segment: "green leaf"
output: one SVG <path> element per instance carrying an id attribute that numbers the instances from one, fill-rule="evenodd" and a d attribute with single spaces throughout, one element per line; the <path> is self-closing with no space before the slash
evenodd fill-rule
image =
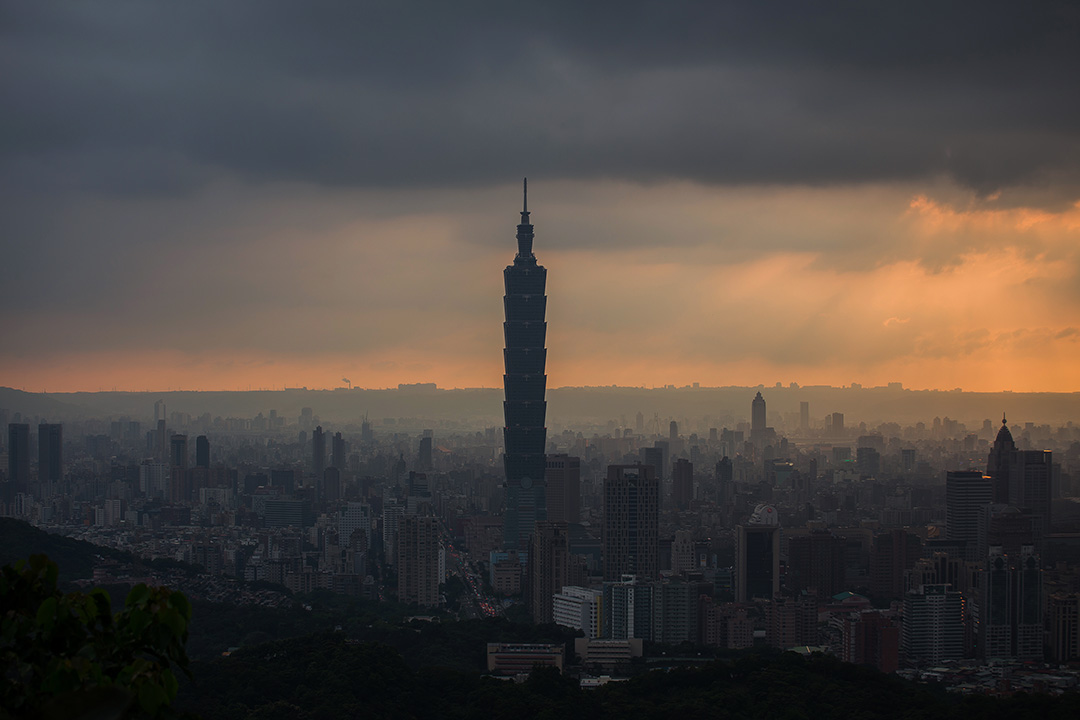
<path id="1" fill-rule="evenodd" d="M 157 712 L 158 708 L 167 703 L 168 698 L 164 689 L 150 682 L 146 682 L 141 685 L 138 692 L 139 704 L 142 709 L 151 715 Z"/>
<path id="2" fill-rule="evenodd" d="M 50 632 L 55 622 L 57 607 L 57 599 L 51 596 L 41 603 L 36 614 L 36 624 L 46 632 Z"/>

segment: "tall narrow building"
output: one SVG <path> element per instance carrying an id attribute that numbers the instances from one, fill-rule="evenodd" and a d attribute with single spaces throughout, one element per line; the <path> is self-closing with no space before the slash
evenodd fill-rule
<path id="1" fill-rule="evenodd" d="M 604 502 L 602 534 L 604 575 L 605 581 L 620 581 L 623 575 L 633 574 L 643 581 L 653 580 L 659 575 L 659 523 L 660 487 L 653 467 L 649 465 L 608 465 L 607 479 L 604 484 Z"/>
<path id="2" fill-rule="evenodd" d="M 506 549 L 525 550 L 536 522 L 546 520 L 545 470 L 546 410 L 545 339 L 546 269 L 538 264 L 532 250 L 534 235 L 527 208 L 527 187 L 526 183 L 520 224 L 516 227 L 518 250 L 513 263 L 504 270 L 505 287 L 504 418 L 506 511 L 504 521 L 504 545 Z"/>

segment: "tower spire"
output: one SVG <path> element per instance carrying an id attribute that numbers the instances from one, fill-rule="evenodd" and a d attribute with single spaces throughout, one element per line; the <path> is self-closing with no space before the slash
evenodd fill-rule
<path id="1" fill-rule="evenodd" d="M 523 213 L 528 213 L 527 204 L 527 176 L 523 180 Z"/>

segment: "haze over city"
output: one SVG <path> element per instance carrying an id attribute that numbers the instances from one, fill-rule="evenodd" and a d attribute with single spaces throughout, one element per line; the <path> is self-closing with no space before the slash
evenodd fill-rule
<path id="1" fill-rule="evenodd" d="M 547 386 L 849 384 L 994 391 L 1079 392 L 1080 308 L 1080 101 L 1076 9 L 1062 4 L 847 6 L 619 3 L 480 4 L 484 12 L 433 3 L 298 5 L 277 2 L 171 5 L 101 2 L 8 5 L 0 28 L 5 106 L 0 155 L 0 212 L 5 261 L 0 268 L 0 384 L 31 391 L 311 388 L 433 382 L 443 387 L 501 386 L 501 270 L 511 249 L 522 175 L 529 175 L 536 246 L 549 270 Z"/>

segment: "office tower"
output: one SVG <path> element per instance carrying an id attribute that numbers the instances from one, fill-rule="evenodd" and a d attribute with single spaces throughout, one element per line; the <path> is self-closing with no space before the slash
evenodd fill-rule
<path id="1" fill-rule="evenodd" d="M 978 530 L 979 516 L 983 511 L 983 506 L 991 504 L 993 495 L 993 482 L 990 477 L 979 471 L 948 471 L 946 479 L 946 536 L 949 541 L 964 544 L 966 557 L 970 560 L 978 560 Z"/>
<path id="2" fill-rule="evenodd" d="M 680 510 L 688 510 L 694 498 L 694 471 L 693 464 L 687 459 L 681 458 L 675 461 L 673 472 L 673 499 L 675 507 Z"/>
<path id="3" fill-rule="evenodd" d="M 28 493 L 30 482 L 30 426 L 26 423 L 9 423 L 8 428 L 8 474 L 7 479 L 14 493 Z"/>
<path id="4" fill-rule="evenodd" d="M 430 430 L 425 430 L 424 435 L 420 438 L 418 454 L 417 466 L 420 471 L 430 471 L 433 467 L 433 437 Z"/>
<path id="5" fill-rule="evenodd" d="M 644 422 L 644 417 L 643 413 L 639 411 L 636 415 L 635 424 L 635 433 L 640 436 L 644 434 L 645 425 Z"/>
<path id="6" fill-rule="evenodd" d="M 653 474 L 657 477 L 658 481 L 663 482 L 664 474 L 664 455 L 663 448 L 658 447 L 644 447 L 639 450 L 642 464 L 653 468 Z"/>
<path id="7" fill-rule="evenodd" d="M 847 543 L 844 538 L 835 535 L 827 530 L 814 530 L 809 535 L 792 537 L 788 543 L 788 560 L 786 582 L 787 589 L 793 592 L 814 591 L 821 598 L 829 598 L 845 590 L 845 556 Z"/>
<path id="8" fill-rule="evenodd" d="M 188 465 L 188 436 L 180 434 L 173 434 L 170 439 L 169 465 L 173 468 L 187 469 Z"/>
<path id="9" fill-rule="evenodd" d="M 372 425 L 366 418 L 362 421 L 361 428 L 361 442 L 366 445 L 372 443 L 374 438 Z"/>
<path id="10" fill-rule="evenodd" d="M 547 516 L 548 521 L 574 523 L 580 523 L 580 458 L 563 454 L 547 455 L 545 476 L 546 490 Z"/>
<path id="11" fill-rule="evenodd" d="M 873 597 L 880 600 L 900 600 L 905 592 L 904 574 L 913 568 L 922 555 L 922 541 L 916 534 L 898 528 L 875 536 L 870 557 L 870 590 Z"/>
<path id="12" fill-rule="evenodd" d="M 1015 443 L 1006 423 L 1006 419 L 1003 415 L 1002 423 L 988 456 L 986 474 L 993 478 L 994 492 L 994 503 L 1009 503 L 1009 470 L 1012 457 L 1017 451 Z"/>
<path id="13" fill-rule="evenodd" d="M 800 404 L 800 431 L 805 432 L 809 430 L 809 402 L 803 400 Z"/>
<path id="14" fill-rule="evenodd" d="M 532 250 L 534 235 L 527 208 L 527 185 L 525 185 L 523 208 L 517 231 L 518 251 L 512 264 L 504 270 L 505 293 L 504 420 L 506 510 L 504 526 L 504 545 L 506 549 L 524 549 L 536 522 L 546 520 L 545 477 L 546 404 L 545 345 L 546 268 L 538 264 Z"/>
<path id="15" fill-rule="evenodd" d="M 566 523 L 543 521 L 536 523 L 534 532 L 531 537 L 527 565 L 527 593 L 526 598 L 529 612 L 535 624 L 553 623 L 553 597 L 568 583 L 570 560 L 568 531 Z"/>
<path id="16" fill-rule="evenodd" d="M 833 437 L 839 437 L 843 436 L 845 428 L 844 421 L 844 414 L 839 412 L 834 412 L 831 416 L 832 421 L 831 424 Z"/>
<path id="17" fill-rule="evenodd" d="M 326 458 L 326 443 L 325 434 L 320 424 L 314 430 L 312 434 L 312 466 L 315 477 L 322 477 L 325 468 Z"/>
<path id="18" fill-rule="evenodd" d="M 336 432 L 332 438 L 331 443 L 331 465 L 340 471 L 346 469 L 346 444 L 341 432 Z"/>
<path id="19" fill-rule="evenodd" d="M 1039 535 L 1035 544 L 1041 548 L 1043 535 L 1051 532 L 1051 503 L 1052 453 L 1047 451 L 1017 451 L 1011 455 L 1008 472 L 1009 482 L 1009 504 L 1029 512 L 1038 519 L 1039 525 L 1035 530 Z"/>
<path id="20" fill-rule="evenodd" d="M 679 437 L 678 430 L 678 425 L 676 421 L 672 420 L 669 426 L 669 441 L 673 444 L 677 441 Z"/>
<path id="21" fill-rule="evenodd" d="M 766 403 L 761 393 L 758 392 L 752 402 L 751 415 L 751 441 L 758 441 L 764 438 L 767 424 L 766 415 Z"/>
<path id="22" fill-rule="evenodd" d="M 717 496 L 716 500 L 720 503 L 728 503 L 734 496 L 734 478 L 733 463 L 731 459 L 725 455 L 717 464 L 716 469 Z"/>
<path id="23" fill-rule="evenodd" d="M 758 505 L 747 523 L 736 527 L 736 568 L 735 589 L 737 602 L 744 603 L 756 598 L 772 599 L 780 590 L 780 530 L 778 514 L 773 506 Z"/>
<path id="24" fill-rule="evenodd" d="M 980 579 L 978 610 L 978 636 L 979 657 L 985 661 L 998 659 L 1043 660 L 1043 616 L 1042 571 L 1033 546 L 1027 544 L 1018 555 L 1007 556 L 999 546 L 991 547 Z"/>
<path id="25" fill-rule="evenodd" d="M 43 423 L 38 426 L 38 449 L 39 453 L 38 482 L 43 489 L 51 489 L 56 488 L 63 478 L 62 445 L 62 425 Z"/>
<path id="26" fill-rule="evenodd" d="M 169 458 L 169 438 L 167 432 L 166 419 L 160 419 L 157 422 L 154 438 L 155 443 L 154 448 L 155 457 L 162 462 L 168 462 Z"/>
<path id="27" fill-rule="evenodd" d="M 397 570 L 398 574 L 398 601 L 406 604 L 415 603 L 423 607 L 437 607 L 440 603 L 439 585 L 442 581 L 440 574 L 440 549 L 437 517 L 404 514 L 400 519 L 398 530 Z"/>
<path id="28" fill-rule="evenodd" d="M 644 581 L 657 577 L 659 570 L 659 484 L 652 466 L 639 464 L 630 466 L 609 465 L 604 488 L 603 541 L 604 580 L 617 581 L 624 575 L 635 575 Z"/>
<path id="29" fill-rule="evenodd" d="M 962 593 L 954 590 L 947 584 L 933 584 L 911 590 L 905 595 L 902 634 L 902 647 L 904 655 L 912 662 L 938 662 L 943 660 L 963 658 L 964 652 L 965 614 L 965 601 Z"/>
<path id="30" fill-rule="evenodd" d="M 196 439 L 196 467 L 203 468 L 210 468 L 210 444 L 207 436 L 203 435 L 199 435 Z"/>

